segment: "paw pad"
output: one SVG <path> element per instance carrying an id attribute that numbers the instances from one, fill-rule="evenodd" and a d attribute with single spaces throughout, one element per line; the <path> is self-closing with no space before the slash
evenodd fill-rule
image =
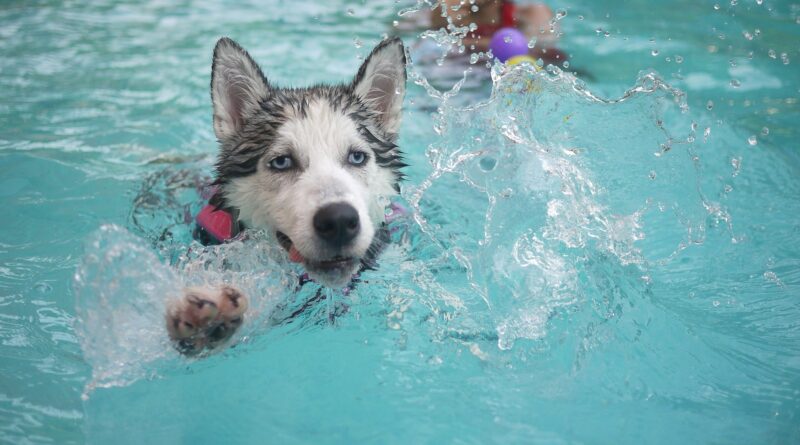
<path id="1" fill-rule="evenodd" d="M 244 321 L 244 315 L 249 305 L 246 296 L 237 289 L 229 286 L 223 286 L 219 288 L 201 288 L 197 287 L 185 289 L 183 297 L 168 308 L 166 320 L 167 329 L 171 338 L 180 352 L 189 355 L 198 353 L 207 348 L 217 347 L 232 337 L 235 332 Z"/>

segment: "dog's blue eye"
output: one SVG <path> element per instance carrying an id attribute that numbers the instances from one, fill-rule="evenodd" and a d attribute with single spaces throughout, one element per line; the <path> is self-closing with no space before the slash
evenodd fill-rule
<path id="1" fill-rule="evenodd" d="M 363 152 L 359 151 L 351 151 L 348 156 L 348 162 L 353 165 L 359 166 L 365 163 L 367 159 L 367 155 Z"/>
<path id="2" fill-rule="evenodd" d="M 291 157 L 286 155 L 282 155 L 284 156 L 279 156 L 270 161 L 269 164 L 270 167 L 275 170 L 287 170 L 293 166 L 293 161 Z"/>

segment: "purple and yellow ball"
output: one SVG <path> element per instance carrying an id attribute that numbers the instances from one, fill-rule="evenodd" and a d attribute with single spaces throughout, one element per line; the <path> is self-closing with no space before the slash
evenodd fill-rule
<path id="1" fill-rule="evenodd" d="M 493 36 L 489 45 L 493 55 L 502 62 L 506 61 L 517 56 L 527 55 L 529 51 L 527 38 L 523 33 L 515 28 L 508 27 L 499 29 Z"/>

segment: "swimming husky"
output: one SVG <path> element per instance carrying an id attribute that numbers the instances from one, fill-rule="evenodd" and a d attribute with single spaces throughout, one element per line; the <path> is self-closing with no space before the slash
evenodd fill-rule
<path id="1" fill-rule="evenodd" d="M 333 86 L 319 85 L 307 88 L 285 89 L 271 85 L 247 52 L 231 39 L 221 38 L 216 45 L 213 58 L 211 88 L 214 129 L 220 145 L 216 174 L 217 191 L 210 203 L 214 211 L 229 216 L 233 234 L 244 227 L 266 229 L 286 251 L 291 261 L 301 263 L 312 279 L 325 286 L 339 288 L 345 286 L 361 267 L 370 265 L 385 238 L 384 213 L 389 197 L 397 193 L 404 165 L 397 141 L 406 78 L 404 46 L 399 38 L 385 40 L 377 45 L 362 65 L 351 83 Z M 183 352 L 190 353 L 214 346 L 228 339 L 242 322 L 248 299 L 234 287 L 222 286 L 218 288 L 187 288 L 182 299 L 168 308 L 166 320 L 169 334 Z"/>

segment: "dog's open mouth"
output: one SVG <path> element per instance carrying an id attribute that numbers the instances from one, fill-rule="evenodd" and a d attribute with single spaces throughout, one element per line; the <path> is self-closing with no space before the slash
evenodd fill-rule
<path id="1" fill-rule="evenodd" d="M 337 256 L 322 260 L 314 260 L 306 258 L 296 249 L 291 239 L 283 233 L 278 231 L 276 235 L 279 244 L 288 252 L 290 261 L 303 264 L 309 269 L 323 272 L 346 269 L 351 269 L 356 261 L 356 259 L 352 257 Z"/>

